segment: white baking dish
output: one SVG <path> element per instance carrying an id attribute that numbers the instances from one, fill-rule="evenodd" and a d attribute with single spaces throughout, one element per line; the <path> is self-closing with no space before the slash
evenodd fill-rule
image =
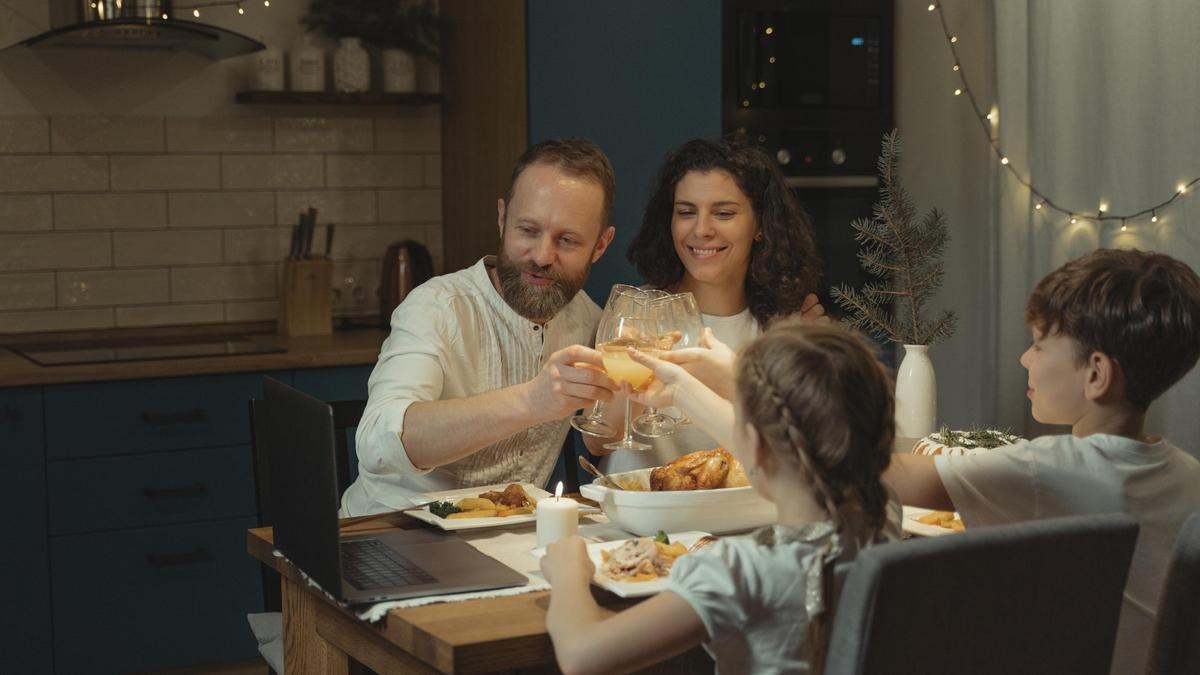
<path id="1" fill-rule="evenodd" d="M 669 491 L 657 492 L 613 489 L 597 483 L 580 485 L 580 491 L 583 496 L 597 502 L 610 521 L 622 529 L 637 535 L 652 536 L 659 531 L 674 532 L 693 530 L 722 534 L 749 530 L 776 522 L 775 505 L 758 495 L 750 486 L 707 490 Z M 634 481 L 648 488 L 650 468 L 611 475 L 614 479 L 624 482 Z"/>

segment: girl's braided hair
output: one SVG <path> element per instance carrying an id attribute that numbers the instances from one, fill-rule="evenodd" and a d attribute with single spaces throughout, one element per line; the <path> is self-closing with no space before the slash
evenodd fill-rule
<path id="1" fill-rule="evenodd" d="M 887 522 L 888 494 L 880 478 L 890 462 L 894 435 L 894 406 L 891 380 L 864 338 L 838 325 L 807 323 L 797 317 L 780 321 L 744 350 L 738 364 L 737 391 L 744 419 L 758 430 L 775 463 L 790 467 L 811 485 L 814 496 L 838 529 L 858 525 L 866 530 L 849 534 L 857 539 L 871 541 Z M 814 673 L 822 673 L 828 640 L 828 613 L 809 618 L 810 667 Z M 822 591 L 828 597 L 828 582 Z M 829 582 L 833 574 L 823 575 Z"/>

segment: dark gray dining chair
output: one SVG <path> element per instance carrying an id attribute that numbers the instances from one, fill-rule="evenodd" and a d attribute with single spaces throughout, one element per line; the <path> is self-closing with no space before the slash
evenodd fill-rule
<path id="1" fill-rule="evenodd" d="M 1135 520 L 1123 514 L 1052 519 L 978 529 L 957 535 L 905 541 L 873 547 L 861 552 L 850 569 L 838 600 L 826 662 L 825 675 L 1061 675 L 1108 675 L 1123 591 L 1138 530 Z"/>
<path id="2" fill-rule="evenodd" d="M 1146 675 L 1174 675 L 1184 673 L 1200 673 L 1200 513 L 1192 513 L 1180 530 L 1161 596 L 1157 620 L 1152 640 Z"/>

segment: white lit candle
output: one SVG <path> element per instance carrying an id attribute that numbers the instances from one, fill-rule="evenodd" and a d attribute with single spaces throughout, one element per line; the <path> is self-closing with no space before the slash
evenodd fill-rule
<path id="1" fill-rule="evenodd" d="M 543 547 L 560 540 L 578 534 L 578 504 L 574 500 L 562 497 L 563 483 L 559 482 L 556 487 L 555 496 L 542 499 L 537 502 L 536 519 L 537 546 Z"/>

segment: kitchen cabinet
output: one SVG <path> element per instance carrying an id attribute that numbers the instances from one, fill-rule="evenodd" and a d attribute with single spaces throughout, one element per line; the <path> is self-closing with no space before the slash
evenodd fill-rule
<path id="1" fill-rule="evenodd" d="M 0 558 L 0 571 L 9 582 L 0 623 L 0 648 L 7 669 L 24 673 L 128 673 L 177 668 L 249 658 L 258 653 L 244 616 L 263 609 L 262 577 L 258 564 L 245 552 L 245 530 L 257 524 L 247 400 L 261 397 L 261 379 L 266 374 L 326 400 L 365 399 L 370 366 L 343 367 L 0 389 L 0 498 L 10 516 L 8 553 Z"/>
<path id="2" fill-rule="evenodd" d="M 0 508 L 5 515 L 3 553 L 0 557 L 0 577 L 4 584 L 4 611 L 0 613 L 0 650 L 6 671 L 34 674 L 52 672 L 51 622 L 45 479 L 42 392 L 39 388 L 0 389 Z"/>

